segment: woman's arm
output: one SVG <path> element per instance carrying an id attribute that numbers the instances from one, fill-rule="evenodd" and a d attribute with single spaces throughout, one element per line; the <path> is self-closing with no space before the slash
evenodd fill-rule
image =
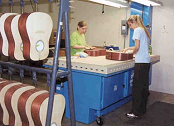
<path id="1" fill-rule="evenodd" d="M 85 49 L 85 46 L 79 45 L 75 45 L 71 47 L 74 49 Z"/>
<path id="2" fill-rule="evenodd" d="M 138 51 L 140 47 L 140 40 L 135 39 L 135 48 L 134 46 L 133 54 L 136 54 Z"/>
<path id="3" fill-rule="evenodd" d="M 134 47 L 129 47 L 121 50 L 121 52 L 125 52 L 124 53 L 129 50 L 134 50 L 135 49 L 135 45 Z"/>
<path id="4" fill-rule="evenodd" d="M 79 45 L 75 45 L 71 47 L 74 49 L 94 49 L 96 48 L 88 45 L 83 46 Z"/>
<path id="5" fill-rule="evenodd" d="M 121 51 L 125 53 L 127 50 L 133 50 L 133 54 L 137 53 L 138 49 L 139 51 L 140 44 L 140 40 L 137 40 L 136 38 L 135 42 L 135 46 L 133 47 L 129 47 L 122 50 Z"/>

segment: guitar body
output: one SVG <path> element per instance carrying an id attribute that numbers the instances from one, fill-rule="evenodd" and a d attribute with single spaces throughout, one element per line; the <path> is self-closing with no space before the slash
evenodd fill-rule
<path id="1" fill-rule="evenodd" d="M 8 56 L 8 42 L 7 37 L 5 31 L 5 20 L 6 20 L 8 16 L 13 15 L 17 15 L 17 13 L 5 13 L 1 16 L 0 21 L 0 29 L 2 37 L 3 42 L 2 43 L 2 54 L 5 54 L 3 55 Z"/>
<path id="2" fill-rule="evenodd" d="M 106 54 L 106 59 L 112 60 L 116 60 L 121 61 L 129 60 L 133 59 L 133 54 L 132 53 L 128 53 L 118 52 L 107 51 Z"/>
<path id="3" fill-rule="evenodd" d="M 108 51 L 106 53 L 106 59 L 111 60 L 112 60 L 112 52 Z"/>
<path id="4" fill-rule="evenodd" d="M 55 94 L 54 97 L 53 111 L 52 112 L 51 124 L 53 124 L 53 123 L 57 125 L 57 126 L 61 126 L 61 123 L 65 108 L 65 99 L 63 95 L 59 94 Z M 42 125 L 43 126 L 46 124 L 46 114 L 48 114 L 44 111 L 47 111 L 48 103 L 49 98 L 45 99 L 40 107 L 40 110 L 39 115 L 40 113 L 40 118 Z"/>
<path id="5" fill-rule="evenodd" d="M 5 21 L 4 28 L 5 32 L 8 42 L 8 56 L 10 56 L 10 58 L 14 59 L 14 52 L 15 44 L 11 29 L 11 23 L 13 19 L 16 15 L 11 15 L 7 17 Z"/>
<path id="6" fill-rule="evenodd" d="M 13 86 L 21 84 L 20 82 L 11 82 L 11 83 L 3 88 L 2 89 L 0 93 L 0 98 L 1 96 L 0 103 L 2 107 L 3 113 L 3 124 L 5 125 L 9 125 L 9 114 L 5 105 L 4 99 L 5 95 L 5 94 L 9 88 L 13 87 Z"/>
<path id="7" fill-rule="evenodd" d="M 92 49 L 90 50 L 84 50 L 84 52 L 88 54 L 90 56 L 99 56 L 99 51 L 97 50 Z"/>
<path id="8" fill-rule="evenodd" d="M 44 100 L 49 97 L 49 93 L 44 93 L 40 95 L 35 98 L 31 106 L 31 110 L 32 118 L 34 122 L 34 125 L 37 126 L 42 126 L 42 123 L 40 119 L 40 112 L 39 114 L 40 110 L 40 107 Z"/>
<path id="9" fill-rule="evenodd" d="M 48 105 L 49 95 L 48 93 L 43 93 L 45 94 L 42 94 L 35 98 L 32 104 L 31 109 L 32 117 L 34 121 L 35 126 L 37 125 L 38 126 L 44 126 L 46 123 L 46 114 Z M 53 109 L 52 113 L 51 124 L 53 124 L 53 123 L 57 125 L 57 126 L 61 126 L 61 122 L 65 107 L 65 99 L 62 95 L 58 94 L 55 94 L 54 99 Z"/>
<path id="10" fill-rule="evenodd" d="M 22 39 L 20 35 L 18 26 L 19 20 L 19 19 L 21 15 L 16 15 L 13 19 L 11 23 L 11 29 L 14 40 L 14 42 L 15 46 L 14 51 L 12 55 L 14 55 L 14 57 L 15 59 L 20 61 L 25 60 L 23 56 L 23 44 Z M 9 56 L 11 56 L 10 54 Z"/>
<path id="11" fill-rule="evenodd" d="M 18 23 L 18 27 L 19 31 L 23 44 L 23 56 L 25 59 L 30 60 L 30 54 L 29 56 L 30 52 L 30 41 L 28 35 L 28 33 L 26 27 L 26 23 L 27 19 L 30 14 L 31 13 L 23 13 L 19 18 Z"/>
<path id="12" fill-rule="evenodd" d="M 0 56 L 2 53 L 2 47 L 3 39 L 1 34 L 1 30 L 0 33 Z M 0 14 L 0 18 L 2 15 L 4 14 Z"/>
<path id="13" fill-rule="evenodd" d="M 0 84 L 6 81 L 8 81 L 8 80 L 1 78 L 0 79 Z"/>
<path id="14" fill-rule="evenodd" d="M 26 102 L 25 109 L 26 107 L 26 114 L 28 119 L 27 120 L 23 119 L 26 117 L 22 118 L 22 124 L 23 122 L 22 126 L 34 126 L 35 125 L 33 119 L 32 120 L 31 110 L 31 106 L 35 98 L 42 94 L 47 93 L 49 92 L 45 90 L 41 90 L 41 91 L 36 92 L 31 95 Z"/>
<path id="15" fill-rule="evenodd" d="M 22 96 L 19 97 L 18 104 L 18 109 L 21 121 L 22 121 L 22 126 L 29 126 L 29 123 L 26 111 L 26 103 L 29 97 L 33 95 L 33 94 L 42 90 L 36 88 L 35 89 L 31 89 L 27 91 L 26 91 L 20 95 Z"/>
<path id="16" fill-rule="evenodd" d="M 29 86 L 29 85 L 25 87 L 19 89 L 14 92 L 12 98 L 11 97 L 12 108 L 14 113 L 14 117 L 13 117 L 15 121 L 14 126 L 22 126 L 22 124 L 19 113 L 18 108 L 18 102 L 20 95 L 26 91 L 31 90 L 29 89 L 33 89 L 36 87 L 32 86 Z"/>
<path id="17" fill-rule="evenodd" d="M 26 84 L 22 84 L 20 85 L 16 85 L 8 89 L 5 95 L 5 101 L 4 99 L 6 107 L 9 114 L 9 124 L 10 126 L 14 126 L 15 124 L 15 115 L 14 110 L 15 112 L 13 104 L 17 104 L 16 100 L 15 103 L 12 103 L 12 99 L 14 99 L 13 95 L 17 93 L 14 93 L 20 89 L 20 88 L 24 88 L 30 86 Z"/>
<path id="18" fill-rule="evenodd" d="M 21 37 L 19 33 L 18 26 L 18 20 L 20 16 L 21 15 L 10 15 L 5 21 L 5 32 L 7 37 L 9 49 L 8 47 L 8 54 L 10 58 L 18 60 L 24 60 L 23 53 L 23 49 L 22 45 L 23 46 Z"/>
<path id="19" fill-rule="evenodd" d="M 0 83 L 0 93 L 2 89 L 6 86 L 10 84 L 10 81 L 7 81 Z M 0 112 L 1 110 L 0 115 L 0 122 L 4 121 L 3 120 L 3 113 L 4 113 L 2 108 L 2 104 L 0 104 Z"/>
<path id="20" fill-rule="evenodd" d="M 117 60 L 122 61 L 127 60 L 127 54 L 126 53 L 118 52 L 114 52 L 116 53 L 112 53 L 112 60 Z"/>
<path id="21" fill-rule="evenodd" d="M 90 56 L 102 56 L 106 55 L 106 49 L 97 48 L 93 49 L 87 49 L 83 51 L 86 53 Z"/>
<path id="22" fill-rule="evenodd" d="M 49 53 L 49 41 L 51 34 L 53 26 L 52 20 L 50 16 L 48 14 L 40 12 L 35 12 L 30 14 L 26 13 L 22 14 L 19 19 L 19 30 L 23 43 L 23 55 L 25 59 L 32 60 L 36 61 L 46 59 Z"/>
<path id="23" fill-rule="evenodd" d="M 3 118 L 3 111 L 1 103 L 0 105 L 0 122 L 2 122 Z M 0 80 L 0 84 L 1 84 L 6 81 L 3 81 L 2 77 Z"/>

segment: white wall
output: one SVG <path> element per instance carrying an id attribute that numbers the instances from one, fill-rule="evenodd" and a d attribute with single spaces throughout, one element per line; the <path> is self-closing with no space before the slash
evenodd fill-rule
<path id="1" fill-rule="evenodd" d="M 172 0 L 160 0 L 162 1 L 164 5 L 161 7 L 154 7 L 153 9 L 152 36 L 152 46 L 153 54 L 157 54 L 160 55 L 161 59 L 160 62 L 153 66 L 152 77 L 152 84 L 150 87 L 151 90 L 168 93 L 173 94 L 174 94 L 174 49 L 174 27 L 173 23 L 174 19 L 174 10 L 173 5 L 174 7 L 174 1 Z"/>
<path id="2" fill-rule="evenodd" d="M 130 15 L 130 9 L 126 10 L 125 8 L 121 9 L 105 6 L 104 8 L 105 12 L 106 13 L 102 14 L 102 5 L 92 3 L 77 1 L 71 5 L 75 7 L 75 9 L 72 9 L 72 11 L 71 16 L 70 29 L 72 33 L 77 27 L 77 23 L 81 20 L 83 20 L 87 22 L 88 26 L 88 30 L 86 34 L 86 41 L 91 45 L 98 45 L 102 46 L 104 41 L 105 41 L 109 44 L 115 44 L 120 47 L 123 48 L 124 41 L 124 37 L 121 34 L 121 20 L 125 20 L 126 18 L 126 13 L 128 18 Z M 126 39 L 126 43 L 128 40 L 128 36 Z"/>

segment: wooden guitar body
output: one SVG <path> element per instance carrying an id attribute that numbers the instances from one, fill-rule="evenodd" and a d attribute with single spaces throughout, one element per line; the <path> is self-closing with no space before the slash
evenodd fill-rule
<path id="1" fill-rule="evenodd" d="M 26 13 L 22 14 L 19 19 L 19 30 L 23 43 L 23 55 L 25 59 L 30 59 L 36 61 L 46 59 L 49 53 L 49 41 L 51 34 L 53 25 L 51 17 L 48 14 L 40 12 L 35 12 L 30 14 Z"/>
<path id="2" fill-rule="evenodd" d="M 40 89 L 34 88 L 36 89 L 31 89 L 27 91 L 26 91 L 20 95 L 22 96 L 19 97 L 18 104 L 18 109 L 20 117 L 22 122 L 22 126 L 29 126 L 32 124 L 29 125 L 29 120 L 27 116 L 27 111 L 26 110 L 27 106 L 26 108 L 26 103 L 29 97 L 30 97 L 35 93 L 41 91 Z"/>
<path id="3" fill-rule="evenodd" d="M 15 45 L 14 38 L 12 34 L 11 27 L 11 23 L 13 19 L 16 15 L 11 15 L 7 17 L 5 21 L 4 28 L 5 32 L 8 42 L 8 56 L 10 56 L 10 58 L 14 59 L 14 51 Z"/>
<path id="4" fill-rule="evenodd" d="M 5 20 L 6 20 L 8 16 L 13 15 L 17 15 L 17 13 L 5 13 L 1 16 L 0 21 L 0 29 L 2 37 L 3 42 L 2 43 L 2 53 L 6 56 L 8 56 L 8 42 L 7 37 L 5 31 L 5 26 L 4 28 L 5 24 Z"/>
<path id="5" fill-rule="evenodd" d="M 59 94 L 55 94 L 54 99 L 53 109 L 52 114 L 51 124 L 53 124 L 53 123 L 57 125 L 57 126 L 61 126 L 61 123 L 63 115 L 65 108 L 65 99 L 63 95 Z M 45 111 L 47 111 L 48 103 L 49 98 L 45 99 L 40 107 L 40 117 L 42 125 L 43 126 L 46 124 L 46 115 Z"/>
<path id="6" fill-rule="evenodd" d="M 3 111 L 3 124 L 5 125 L 9 125 L 9 114 L 5 105 L 4 99 L 5 95 L 5 94 L 9 88 L 13 87 L 13 86 L 21 84 L 20 82 L 12 82 L 10 83 L 6 86 L 3 88 L 2 89 L 0 93 L 0 98 L 1 96 L 0 103 L 1 104 Z"/>
<path id="7" fill-rule="evenodd" d="M 133 59 L 133 54 L 131 53 L 127 53 L 117 52 L 107 51 L 106 54 L 106 59 L 113 60 L 123 61 Z"/>
<path id="8" fill-rule="evenodd" d="M 31 106 L 31 110 L 32 118 L 34 122 L 34 124 L 38 126 L 42 126 L 42 123 L 40 119 L 40 112 L 39 114 L 40 110 L 40 107 L 44 100 L 49 97 L 49 93 L 44 93 L 40 95 L 35 98 Z"/>
<path id="9" fill-rule="evenodd" d="M 32 104 L 31 109 L 32 117 L 34 121 L 34 124 L 38 126 L 44 126 L 46 123 L 46 118 L 48 103 L 49 97 L 48 99 L 49 94 L 47 93 L 43 93 L 45 94 L 40 95 L 37 97 L 35 99 Z M 62 95 L 58 94 L 55 94 L 54 99 L 53 109 L 52 114 L 51 124 L 56 124 L 57 126 L 61 126 L 61 122 L 64 111 L 65 105 L 65 99 Z"/>
<path id="10" fill-rule="evenodd" d="M 6 86 L 10 84 L 10 82 L 8 81 L 2 82 L 1 80 L 0 87 L 0 93 L 2 89 Z M 1 110 L 0 115 L 0 120 L 2 123 L 3 119 L 3 113 L 4 113 L 2 108 L 2 104 L 0 104 L 0 112 Z"/>
<path id="11" fill-rule="evenodd" d="M 19 96 L 18 94 L 21 94 L 21 91 L 28 89 L 35 88 L 32 86 L 30 86 L 26 84 L 22 84 L 20 85 L 16 85 L 7 90 L 6 94 L 5 95 L 5 104 L 7 108 L 7 110 L 9 114 L 9 125 L 11 126 L 20 126 L 21 123 L 22 125 L 21 121 L 18 121 L 19 125 L 18 124 L 16 125 L 16 118 L 15 120 L 16 116 L 16 113 L 18 113 L 17 110 L 17 106 L 16 108 L 17 104 L 17 101 L 14 101 L 15 99 L 18 100 Z"/>
<path id="12" fill-rule="evenodd" d="M 8 81 L 8 80 L 1 78 L 0 79 L 0 83 L 3 83 L 4 81 Z"/>
<path id="13" fill-rule="evenodd" d="M 28 90 L 36 88 L 33 86 L 29 86 L 28 84 L 28 86 L 21 88 L 14 92 L 12 98 L 11 97 L 12 108 L 14 113 L 14 117 L 13 117 L 15 120 L 14 126 L 22 126 L 22 124 L 19 113 L 18 108 L 18 101 L 21 94 Z"/>
<path id="14" fill-rule="evenodd" d="M 26 112 L 26 115 L 28 119 L 24 118 L 26 117 L 22 118 L 22 121 L 23 125 L 21 126 L 34 126 L 35 125 L 33 120 L 32 117 L 31 110 L 31 106 L 35 98 L 42 94 L 47 93 L 49 92 L 45 90 L 40 90 L 42 91 L 38 91 L 34 93 L 30 96 L 26 102 L 25 108 Z"/>
<path id="15" fill-rule="evenodd" d="M 84 50 L 84 52 L 88 54 L 90 56 L 99 56 L 99 51 L 97 50 L 92 49 L 94 50 Z"/>
<path id="16" fill-rule="evenodd" d="M 127 54 L 126 53 L 118 52 L 114 52 L 116 53 L 112 53 L 112 60 L 117 60 L 122 61 L 127 60 Z"/>
<path id="17" fill-rule="evenodd" d="M 112 60 L 112 52 L 108 51 L 106 53 L 106 59 Z"/>
<path id="18" fill-rule="evenodd" d="M 18 27 L 18 23 L 19 17 L 22 15 L 17 15 L 12 19 L 11 26 L 11 31 L 14 41 L 13 43 L 11 41 L 12 45 L 14 43 L 14 48 L 12 51 L 9 47 L 8 53 L 9 51 L 9 56 L 14 58 L 15 59 L 20 61 L 25 60 L 23 56 L 23 44 L 19 31 Z"/>
<path id="19" fill-rule="evenodd" d="M 2 53 L 2 47 L 3 39 L 1 34 L 1 30 L 0 33 L 0 56 Z M 0 14 L 0 18 L 2 15 L 4 14 Z"/>
<path id="20" fill-rule="evenodd" d="M 106 55 L 106 50 L 104 49 L 98 48 L 96 48 L 94 49 L 89 50 L 91 49 L 88 50 L 88 49 L 84 51 L 86 53 L 90 56 L 102 56 Z"/>
<path id="21" fill-rule="evenodd" d="M 3 111 L 1 103 L 0 105 L 0 122 L 2 122 L 3 118 Z M 0 84 L 2 84 L 4 82 L 6 82 L 2 80 L 4 79 L 0 78 Z"/>

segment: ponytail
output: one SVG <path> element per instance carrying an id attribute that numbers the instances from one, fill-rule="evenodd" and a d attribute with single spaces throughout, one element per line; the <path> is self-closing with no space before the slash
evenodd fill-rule
<path id="1" fill-rule="evenodd" d="M 150 34 L 146 28 L 143 24 L 143 22 L 140 16 L 141 15 L 133 15 L 127 20 L 127 24 L 129 22 L 133 23 L 134 21 L 138 23 L 136 24 L 143 29 L 145 31 L 148 38 L 151 39 L 151 38 Z"/>

